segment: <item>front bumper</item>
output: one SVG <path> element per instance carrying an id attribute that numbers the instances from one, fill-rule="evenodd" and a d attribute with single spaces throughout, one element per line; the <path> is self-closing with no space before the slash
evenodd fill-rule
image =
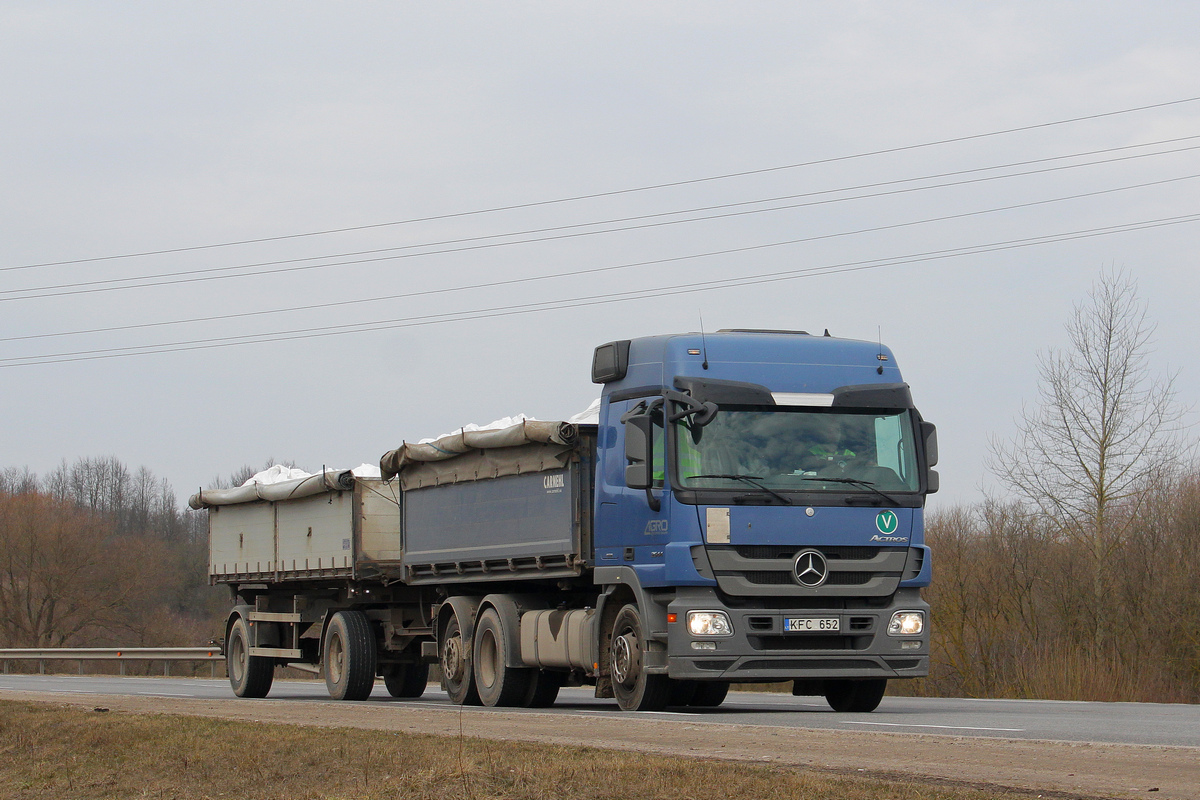
<path id="1" fill-rule="evenodd" d="M 733 607 L 725 604 L 715 590 L 708 587 L 680 588 L 667 607 L 668 614 L 675 614 L 676 623 L 668 623 L 666 671 L 671 678 L 755 682 L 848 678 L 903 678 L 927 676 L 929 668 L 929 608 L 916 589 L 899 590 L 886 605 L 833 598 L 826 609 L 807 602 L 803 608 L 774 608 L 767 599 Z M 733 635 L 722 637 L 692 636 L 685 625 L 688 610 L 724 611 L 732 622 Z M 919 636 L 889 636 L 886 629 L 893 612 L 902 610 L 924 611 L 926 624 Z M 790 617 L 838 617 L 841 630 L 834 632 L 785 633 L 783 619 Z"/>

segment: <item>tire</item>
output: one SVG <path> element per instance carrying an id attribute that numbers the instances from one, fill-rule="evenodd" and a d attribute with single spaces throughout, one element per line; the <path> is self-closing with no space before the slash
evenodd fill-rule
<path id="1" fill-rule="evenodd" d="M 731 685 L 728 681 L 704 681 L 698 683 L 697 689 L 690 702 L 692 707 L 717 707 L 724 703 Z"/>
<path id="2" fill-rule="evenodd" d="M 825 697 L 835 712 L 855 712 L 864 713 L 873 711 L 878 707 L 886 691 L 887 678 L 879 679 L 843 680 L 828 681 Z"/>
<path id="3" fill-rule="evenodd" d="M 274 659 L 267 657 L 249 655 L 250 639 L 246 620 L 239 615 L 230 628 L 226 644 L 226 659 L 227 673 L 233 690 L 236 696 L 246 698 L 262 698 L 267 696 L 272 685 L 274 674 Z"/>
<path id="4" fill-rule="evenodd" d="M 668 703 L 668 707 L 681 707 L 691 705 L 698 689 L 698 682 L 693 680 L 680 680 L 672 679 L 670 683 L 670 691 Z"/>
<path id="5" fill-rule="evenodd" d="M 521 705 L 527 708 L 544 708 L 552 706 L 556 700 L 565 677 L 565 673 L 554 671 L 537 669 L 533 671 L 528 692 Z"/>
<path id="6" fill-rule="evenodd" d="M 386 689 L 392 697 L 412 699 L 421 697 L 425 690 L 428 682 L 429 664 L 423 662 L 419 663 L 391 664 L 383 673 Z"/>
<path id="7" fill-rule="evenodd" d="M 376 669 L 376 643 L 369 621 L 363 612 L 355 610 L 344 610 L 335 613 L 326 628 L 323 653 L 325 679 L 329 695 L 334 699 L 355 701 L 368 699 L 374 684 Z"/>
<path id="8" fill-rule="evenodd" d="M 635 604 L 627 604 L 618 613 L 614 621 L 609 649 L 609 665 L 614 694 L 620 708 L 627 711 L 656 711 L 664 709 L 669 701 L 671 692 L 670 679 L 665 675 L 647 674 L 644 669 L 644 656 L 647 644 L 640 614 Z"/>
<path id="9" fill-rule="evenodd" d="M 509 707 L 522 705 L 531 690 L 532 669 L 507 666 L 511 644 L 511 636 L 507 635 L 499 614 L 494 608 L 487 608 L 476 621 L 474 636 L 474 677 L 479 698 L 484 705 L 491 707 Z"/>
<path id="10" fill-rule="evenodd" d="M 452 614 L 449 620 L 439 643 L 439 661 L 442 672 L 442 684 L 452 702 L 462 705 L 480 705 L 481 703 L 474 681 L 471 649 L 469 643 L 464 642 L 457 614 Z"/>

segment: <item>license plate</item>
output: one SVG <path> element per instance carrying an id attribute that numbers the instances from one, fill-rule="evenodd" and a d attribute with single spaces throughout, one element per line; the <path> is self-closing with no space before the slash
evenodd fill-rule
<path id="1" fill-rule="evenodd" d="M 801 618 L 784 618 L 784 630 L 788 632 L 840 632 L 840 618 L 834 617 L 830 618 L 808 617 Z"/>

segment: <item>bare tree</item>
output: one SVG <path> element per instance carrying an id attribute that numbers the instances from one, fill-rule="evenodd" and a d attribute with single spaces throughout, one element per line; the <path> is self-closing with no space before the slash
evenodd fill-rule
<path id="1" fill-rule="evenodd" d="M 165 556 L 150 540 L 114 537 L 112 527 L 99 513 L 37 493 L 0 496 L 0 641 L 10 646 L 39 647 L 66 645 L 91 632 L 124 628 L 146 604 L 146 597 L 172 576 Z"/>
<path id="2" fill-rule="evenodd" d="M 1183 423 L 1186 409 L 1176 402 L 1173 375 L 1157 376 L 1150 371 L 1149 358 L 1154 325 L 1148 321 L 1146 305 L 1139 299 L 1135 282 L 1123 273 L 1105 273 L 1096 281 L 1086 301 L 1077 305 L 1066 326 L 1070 346 L 1064 350 L 1050 349 L 1039 356 L 1039 404 L 1023 411 L 1015 438 L 1007 442 L 992 439 L 989 467 L 1015 492 L 1037 506 L 1062 537 L 1084 546 L 1090 569 L 1090 598 L 1094 643 L 1101 647 L 1105 638 L 1103 603 L 1108 586 L 1106 564 L 1137 518 L 1144 488 L 1158 476 L 1172 472 L 1190 456 Z"/>

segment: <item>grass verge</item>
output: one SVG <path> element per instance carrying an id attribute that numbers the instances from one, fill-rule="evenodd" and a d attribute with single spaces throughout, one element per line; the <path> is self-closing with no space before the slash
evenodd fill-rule
<path id="1" fill-rule="evenodd" d="M 199 717 L 116 713 L 47 704 L 0 701 L 0 798 L 27 800 L 71 798 L 246 798 L 431 798 L 570 800 L 577 798 L 726 798 L 730 800 L 784 798 L 856 800 L 984 800 L 1002 795 L 968 789 L 843 776 L 799 769 L 591 749 L 360 730 L 231 721 Z"/>

